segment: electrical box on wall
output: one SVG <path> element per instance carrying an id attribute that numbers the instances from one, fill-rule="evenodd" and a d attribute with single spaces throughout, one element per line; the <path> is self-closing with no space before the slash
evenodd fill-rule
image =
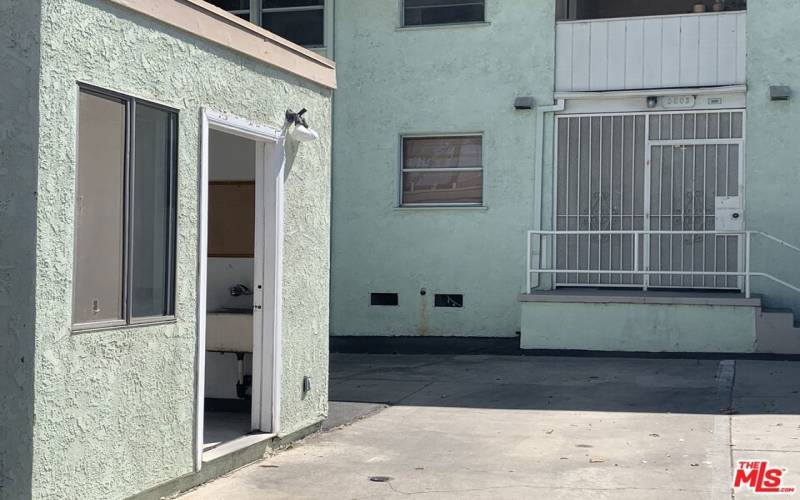
<path id="1" fill-rule="evenodd" d="M 729 197 L 717 196 L 715 199 L 715 230 L 722 231 L 739 231 L 743 229 L 743 220 L 741 206 L 741 201 L 740 197 Z"/>

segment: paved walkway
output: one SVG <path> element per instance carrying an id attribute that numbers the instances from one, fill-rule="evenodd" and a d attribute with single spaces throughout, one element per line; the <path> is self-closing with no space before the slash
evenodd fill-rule
<path id="1" fill-rule="evenodd" d="M 748 498 L 747 492 L 731 492 L 732 468 L 736 460 L 769 460 L 772 466 L 787 468 L 785 486 L 800 486 L 800 363 L 792 362 L 483 356 L 331 355 L 331 400 L 347 403 L 332 403 L 332 426 L 353 422 L 311 437 L 291 449 L 240 470 L 186 495 L 184 499 L 369 499 L 413 497 L 451 499 L 669 499 Z"/>

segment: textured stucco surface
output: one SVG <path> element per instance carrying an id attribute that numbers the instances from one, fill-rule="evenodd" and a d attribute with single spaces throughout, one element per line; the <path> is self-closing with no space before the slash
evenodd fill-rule
<path id="1" fill-rule="evenodd" d="M 33 495 L 38 498 L 121 498 L 193 471 L 195 404 L 196 311 L 200 115 L 203 107 L 248 118 L 255 122 L 281 127 L 285 108 L 307 107 L 314 126 L 321 134 L 321 140 L 298 148 L 286 177 L 285 223 L 282 434 L 287 434 L 323 419 L 327 409 L 327 370 L 329 215 L 330 92 L 141 16 L 99 0 L 44 0 L 42 26 L 41 118 L 37 254 L 36 381 Z M 176 323 L 70 335 L 77 80 L 179 108 L 179 178 Z M 313 392 L 301 398 L 302 377 L 308 373 L 315 381 Z"/>
<path id="2" fill-rule="evenodd" d="M 487 2 L 487 24 L 400 29 L 400 3 L 395 0 L 336 0 L 336 53 L 339 87 L 336 93 L 334 122 L 332 335 L 427 335 L 514 336 L 519 326 L 519 306 L 516 299 L 524 284 L 525 231 L 531 227 L 534 201 L 534 169 L 536 113 L 513 110 L 514 97 L 531 95 L 542 105 L 552 104 L 554 19 L 554 1 L 504 0 Z M 428 209 L 398 210 L 400 135 L 408 134 L 484 132 L 485 209 L 444 210 Z M 433 293 L 464 293 L 464 309 L 433 309 Z M 370 292 L 399 292 L 399 307 L 370 307 Z"/>
<path id="3" fill-rule="evenodd" d="M 753 307 L 641 304 L 591 303 L 534 303 L 522 303 L 522 313 L 521 348 L 526 349 L 554 349 L 653 352 L 670 352 L 751 353 L 755 351 L 755 326 L 758 309 Z"/>
<path id="4" fill-rule="evenodd" d="M 748 4 L 747 106 L 746 221 L 747 229 L 764 231 L 800 247 L 800 219 L 797 215 L 800 204 L 800 143 L 797 139 L 797 132 L 800 128 L 800 44 L 800 3 L 792 0 L 759 0 Z M 800 254 L 783 249 L 756 237 L 753 242 L 753 270 L 767 272 L 796 285 L 800 285 Z M 800 295 L 787 289 L 762 279 L 755 279 L 753 291 L 764 294 L 764 303 L 771 307 L 792 307 L 796 314 L 800 313 Z M 769 99 L 769 85 L 788 85 L 792 87 L 793 95 L 791 101 L 773 102 Z"/>
<path id="5" fill-rule="evenodd" d="M 20 499 L 29 495 L 31 481 L 34 363 L 34 329 L 35 231 L 38 123 L 39 34 L 40 14 L 39 2 L 24 2 L 0 0 L 0 137 L 0 499 Z"/>

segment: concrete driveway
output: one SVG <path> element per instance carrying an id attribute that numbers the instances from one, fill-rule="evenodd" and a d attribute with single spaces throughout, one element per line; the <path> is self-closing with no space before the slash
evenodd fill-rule
<path id="1" fill-rule="evenodd" d="M 558 499 L 670 499 L 746 498 L 752 494 L 745 490 L 731 491 L 733 469 L 738 460 L 768 460 L 771 466 L 786 468 L 784 486 L 800 486 L 800 362 L 491 356 L 452 356 L 333 354 L 331 358 L 331 430 L 318 434 L 271 458 L 242 469 L 186 495 L 185 499 L 366 499 L 370 498 L 503 499 L 537 498 Z"/>

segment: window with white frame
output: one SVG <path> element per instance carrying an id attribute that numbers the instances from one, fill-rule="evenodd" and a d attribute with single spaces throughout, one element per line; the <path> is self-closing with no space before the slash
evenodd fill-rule
<path id="1" fill-rule="evenodd" d="M 485 0 L 403 0 L 403 26 L 412 26 L 480 22 L 485 21 Z"/>
<path id="2" fill-rule="evenodd" d="M 174 315 L 177 175 L 177 111 L 119 94 L 82 86 L 79 93 L 78 114 L 73 290 L 73 323 L 76 329 L 106 327 L 163 320 Z"/>
<path id="3" fill-rule="evenodd" d="M 449 135 L 447 136 L 407 136 L 402 138 L 401 206 L 437 206 L 441 205 L 464 206 L 480 206 L 483 202 L 483 168 L 482 135 Z"/>
<path id="4" fill-rule="evenodd" d="M 325 0 L 206 0 L 211 3 L 232 13 L 248 21 L 254 19 L 264 28 L 297 44 L 309 47 L 324 47 L 324 16 Z"/>

